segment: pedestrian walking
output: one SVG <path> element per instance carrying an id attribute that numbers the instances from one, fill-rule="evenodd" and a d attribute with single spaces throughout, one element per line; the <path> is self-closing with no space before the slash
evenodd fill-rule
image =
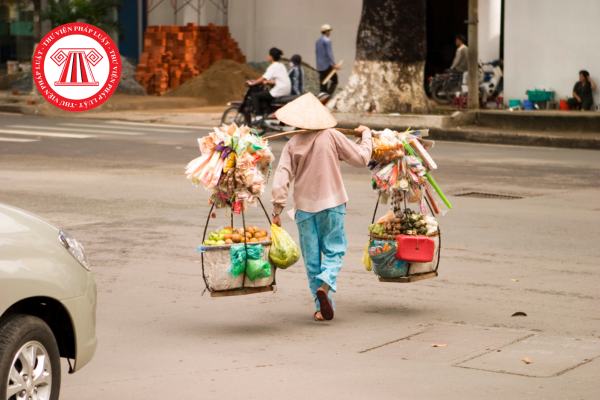
<path id="1" fill-rule="evenodd" d="M 336 70 L 340 67 L 335 64 L 332 48 L 332 45 L 330 37 L 332 29 L 329 25 L 326 24 L 321 27 L 322 36 L 316 41 L 316 49 L 317 71 L 319 72 L 320 82 L 320 92 L 326 92 L 332 96 L 338 84 L 338 78 L 337 73 L 334 73 L 329 82 L 329 87 L 327 84 L 323 85 L 323 80 L 327 77 L 332 70 Z"/>
<path id="2" fill-rule="evenodd" d="M 288 73 L 291 83 L 291 95 L 300 95 L 304 94 L 305 90 L 305 71 L 301 66 L 302 60 L 301 55 L 296 54 L 291 57 L 290 62 L 290 66 L 291 68 Z"/>
<path id="3" fill-rule="evenodd" d="M 371 131 L 365 125 L 356 129 L 362 133 L 362 140 L 360 144 L 355 144 L 334 128 L 337 122 L 326 107 L 310 92 L 287 104 L 275 113 L 277 118 L 286 124 L 300 129 L 317 130 L 313 132 L 294 135 L 284 147 L 274 178 L 272 197 L 273 209 L 273 223 L 281 227 L 280 213 L 286 207 L 290 183 L 294 183 L 294 209 L 288 214 L 295 219 L 299 231 L 301 252 L 304 260 L 310 288 L 314 298 L 317 311 L 313 314 L 316 321 L 331 320 L 334 315 L 334 304 L 330 293 L 337 291 L 336 279 L 343 264 L 342 258 L 348 249 L 344 227 L 346 207 L 348 197 L 344 187 L 340 170 L 340 160 L 359 168 L 366 167 L 370 159 L 372 150 Z"/>

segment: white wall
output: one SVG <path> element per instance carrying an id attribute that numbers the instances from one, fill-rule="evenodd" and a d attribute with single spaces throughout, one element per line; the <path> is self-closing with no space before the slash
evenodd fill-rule
<path id="1" fill-rule="evenodd" d="M 217 25 L 225 25 L 226 20 L 224 15 L 214 4 L 209 1 L 203 1 L 203 5 L 200 10 L 200 20 L 198 17 L 198 13 L 191 5 L 198 8 L 199 0 L 191 0 L 191 3 L 182 7 L 186 0 L 177 0 L 177 8 L 183 7 L 177 12 L 176 21 L 174 14 L 174 8 L 170 0 L 153 0 L 150 8 L 156 7 L 149 13 L 148 26 L 157 25 L 185 25 L 192 22 L 202 25 L 207 25 L 210 23 Z"/>
<path id="2" fill-rule="evenodd" d="M 248 61 L 266 61 L 269 48 L 274 47 L 280 48 L 288 59 L 294 54 L 300 54 L 305 62 L 312 66 L 316 66 L 315 43 L 320 36 L 320 26 L 327 23 L 333 28 L 331 38 L 336 62 L 344 60 L 343 70 L 339 71 L 340 85 L 344 84 L 350 76 L 355 56 L 356 37 L 362 9 L 362 0 L 229 0 L 229 19 L 228 24 L 233 37 L 239 44 Z"/>
<path id="3" fill-rule="evenodd" d="M 505 102 L 509 99 L 526 99 L 525 91 L 535 89 L 551 89 L 555 91 L 555 101 L 572 95 L 572 89 L 578 78 L 578 70 L 587 69 L 595 83 L 600 83 L 600 29 L 597 24 L 600 17 L 600 0 L 505 0 L 505 38 L 504 59 L 505 63 L 504 80 Z M 594 104 L 600 104 L 600 94 L 598 88 L 594 93 Z"/>
<path id="4" fill-rule="evenodd" d="M 483 62 L 489 62 L 499 59 L 500 51 L 501 10 L 501 0 L 482 0 L 478 2 L 478 18 L 479 22 L 478 27 L 478 44 L 479 60 Z"/>

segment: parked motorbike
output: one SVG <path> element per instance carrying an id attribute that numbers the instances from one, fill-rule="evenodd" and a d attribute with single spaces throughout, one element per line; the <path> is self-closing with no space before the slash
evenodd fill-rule
<path id="1" fill-rule="evenodd" d="M 503 91 L 503 72 L 502 70 L 503 64 L 502 60 L 497 60 L 487 63 L 481 65 L 484 72 L 484 82 L 480 84 L 480 91 L 484 96 L 483 101 L 484 104 L 493 103 L 498 107 L 498 97 Z M 485 90 L 481 92 L 481 87 Z"/>
<path id="2" fill-rule="evenodd" d="M 270 131 L 281 132 L 295 130 L 295 127 L 288 126 L 282 123 L 275 117 L 274 113 L 286 104 L 300 96 L 295 95 L 285 96 L 274 99 L 268 108 L 267 112 L 263 115 L 256 113 L 253 103 L 253 94 L 264 90 L 265 86 L 260 85 L 252 86 L 246 85 L 248 88 L 242 101 L 231 101 L 226 104 L 232 107 L 225 110 L 221 119 L 222 123 L 229 125 L 234 122 L 239 126 L 243 124 L 255 129 L 261 136 Z"/>
<path id="3" fill-rule="evenodd" d="M 503 85 L 502 60 L 497 60 L 487 63 L 479 63 L 479 87 L 478 85 L 480 104 L 481 108 L 498 108 L 498 96 L 502 93 Z M 460 95 L 467 96 L 468 92 L 468 85 L 462 84 L 462 94 Z"/>
<path id="4" fill-rule="evenodd" d="M 445 72 L 436 74 L 434 77 L 429 77 L 429 89 L 435 102 L 440 105 L 446 105 L 451 104 L 452 100 L 456 95 L 457 92 L 461 92 L 461 88 L 463 77 L 463 73 L 449 70 Z"/>

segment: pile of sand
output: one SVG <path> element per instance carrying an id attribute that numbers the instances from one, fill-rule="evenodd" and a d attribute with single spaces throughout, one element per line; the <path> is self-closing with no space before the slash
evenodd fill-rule
<path id="1" fill-rule="evenodd" d="M 249 66 L 229 60 L 222 60 L 213 64 L 209 69 L 193 79 L 165 93 L 163 96 L 170 97 L 191 97 L 205 100 L 207 106 L 216 105 L 226 105 L 227 101 L 242 100 L 247 88 L 245 86 L 245 81 L 259 78 L 261 74 Z"/>

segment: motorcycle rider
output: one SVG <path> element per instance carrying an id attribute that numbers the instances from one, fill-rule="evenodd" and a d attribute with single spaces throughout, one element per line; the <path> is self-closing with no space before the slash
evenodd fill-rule
<path id="1" fill-rule="evenodd" d="M 269 50 L 268 58 L 270 65 L 263 76 L 252 82 L 248 82 L 249 86 L 254 86 L 262 84 L 266 84 L 275 85 L 271 90 L 266 89 L 253 94 L 253 107 L 257 116 L 263 115 L 267 110 L 269 105 L 275 98 L 290 95 L 291 91 L 291 82 L 286 69 L 279 61 L 284 52 L 274 47 Z"/>

